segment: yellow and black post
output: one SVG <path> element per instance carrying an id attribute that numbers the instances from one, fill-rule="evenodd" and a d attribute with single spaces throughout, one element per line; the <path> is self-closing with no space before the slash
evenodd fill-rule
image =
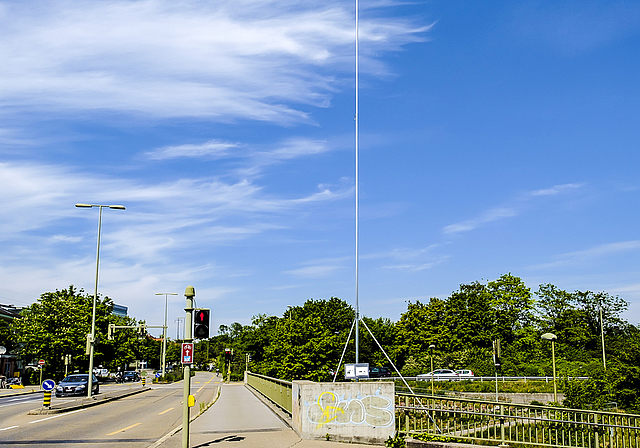
<path id="1" fill-rule="evenodd" d="M 51 398 L 51 393 L 50 391 L 48 392 L 44 392 L 43 404 L 43 408 L 50 408 Z"/>
<path id="2" fill-rule="evenodd" d="M 145 387 L 146 381 L 146 377 L 143 376 L 141 380 L 142 382 L 142 386 Z"/>

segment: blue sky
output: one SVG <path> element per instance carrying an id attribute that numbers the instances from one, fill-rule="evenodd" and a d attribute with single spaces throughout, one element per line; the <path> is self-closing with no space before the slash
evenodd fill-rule
<path id="1" fill-rule="evenodd" d="M 42 293 L 74 284 L 92 293 L 98 209 L 76 209 L 74 203 L 125 204 L 127 211 L 104 210 L 99 290 L 130 309 L 130 314 L 157 326 L 163 321 L 164 301 L 155 292 L 179 292 L 169 302 L 170 336 L 175 334 L 174 318 L 184 315 L 184 288 L 193 284 L 198 306 L 211 308 L 214 327 L 236 321 L 246 324 L 258 313 L 278 315 L 310 298 L 338 297 L 355 303 L 354 59 L 354 5 L 352 1 L 227 0 L 215 1 L 0 1 L 0 290 L 0 302 L 28 306 Z M 631 302 L 626 316 L 633 324 L 640 321 L 639 151 L 640 83 L 640 5 L 634 2 L 562 1 L 485 2 L 361 0 L 360 157 L 360 304 L 364 315 L 397 319 L 410 301 L 447 296 L 462 283 L 491 280 L 511 271 L 535 290 L 540 283 L 552 283 L 566 290 L 608 291 Z"/>

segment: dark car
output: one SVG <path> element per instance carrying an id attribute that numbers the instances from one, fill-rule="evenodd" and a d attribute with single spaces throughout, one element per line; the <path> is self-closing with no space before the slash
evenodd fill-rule
<path id="1" fill-rule="evenodd" d="M 135 371 L 125 371 L 122 375 L 122 381 L 125 382 L 133 382 L 140 381 L 141 379 L 140 375 Z"/>
<path id="2" fill-rule="evenodd" d="M 391 370 L 386 367 L 371 367 L 369 371 L 369 376 L 370 378 L 374 378 L 391 377 Z"/>
<path id="3" fill-rule="evenodd" d="M 59 397 L 81 395 L 88 395 L 88 381 L 89 377 L 88 374 L 72 374 L 64 378 L 55 388 L 55 396 Z M 92 376 L 92 395 L 99 393 L 99 383 L 95 375 Z"/>

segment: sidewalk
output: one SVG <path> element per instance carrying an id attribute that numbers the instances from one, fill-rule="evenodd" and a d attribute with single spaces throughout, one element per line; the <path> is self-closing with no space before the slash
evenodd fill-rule
<path id="1" fill-rule="evenodd" d="M 295 444 L 295 448 L 342 448 L 372 447 L 367 445 L 310 440 L 303 440 L 265 405 L 249 390 L 242 384 L 223 384 L 221 388 L 220 396 L 215 404 L 203 414 L 190 424 L 190 448 L 202 448 L 214 446 L 222 448 L 226 447 L 243 448 L 288 448 Z M 160 448 L 181 448 L 182 432 L 179 431 L 161 444 Z"/>

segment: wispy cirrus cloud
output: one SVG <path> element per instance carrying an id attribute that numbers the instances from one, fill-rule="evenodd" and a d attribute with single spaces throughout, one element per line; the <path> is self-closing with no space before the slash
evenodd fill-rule
<path id="1" fill-rule="evenodd" d="M 326 106 L 352 70 L 353 14 L 351 6 L 336 0 L 321 2 L 281 2 L 248 0 L 205 2 L 156 0 L 52 1 L 46 2 L 3 2 L 0 12 L 0 101 L 12 111 L 57 111 L 59 115 L 106 111 L 154 117 L 193 117 L 222 122 L 244 119 L 284 124 L 310 120 L 299 105 Z M 407 43 L 423 40 L 429 26 L 418 25 L 407 19 L 380 17 L 361 21 L 362 71 L 383 74 L 387 68 L 375 59 L 378 53 L 397 50 Z"/>
<path id="2" fill-rule="evenodd" d="M 502 206 L 491 208 L 481 214 L 477 217 L 464 221 L 446 226 L 442 229 L 444 234 L 457 234 L 471 231 L 490 223 L 514 217 L 519 215 L 530 206 L 532 200 L 541 197 L 560 196 L 578 190 L 584 186 L 584 183 L 572 183 L 556 185 L 550 188 L 535 190 L 521 194 L 510 204 Z"/>
<path id="3" fill-rule="evenodd" d="M 121 203 L 127 206 L 127 212 L 110 214 L 109 220 L 116 223 L 104 244 L 117 240 L 127 252 L 150 256 L 166 247 L 182 244 L 198 246 L 203 237 L 212 243 L 237 240 L 268 231 L 287 227 L 290 223 L 287 216 L 308 207 L 339 200 L 351 196 L 352 186 L 345 185 L 333 187 L 321 184 L 317 190 L 293 197 L 280 197 L 266 192 L 263 186 L 246 179 L 235 182 L 225 182 L 216 178 L 180 179 L 172 182 L 136 181 L 78 172 L 62 166 L 15 163 L 0 163 L 0 200 L 6 205 L 0 211 L 0 240 L 16 239 L 25 232 L 51 227 L 74 216 L 83 219 L 95 219 L 94 213 L 80 212 L 72 205 L 78 202 L 103 203 Z M 64 235 L 57 230 L 50 238 L 60 243 L 76 241 L 77 235 Z M 179 220 L 166 219 L 169 210 L 172 216 L 181 216 Z"/>
<path id="4" fill-rule="evenodd" d="M 581 188 L 586 184 L 583 183 L 572 183 L 568 184 L 557 185 L 550 188 L 537 190 L 530 192 L 530 196 L 534 197 L 543 196 L 553 196 L 565 193 L 574 190 Z"/>
<path id="5" fill-rule="evenodd" d="M 599 245 L 588 249 L 557 255 L 555 261 L 547 263 L 531 266 L 530 269 L 538 270 L 585 263 L 599 258 L 624 252 L 640 251 L 640 240 L 631 240 Z"/>
<path id="6" fill-rule="evenodd" d="M 201 144 L 188 144 L 169 146 L 156 149 L 145 154 L 150 160 L 166 160 L 180 158 L 195 158 L 216 159 L 226 157 L 230 154 L 232 149 L 238 148 L 241 144 L 227 142 L 216 140 L 210 140 Z"/>
<path id="7" fill-rule="evenodd" d="M 498 208 L 490 209 L 478 217 L 470 220 L 446 226 L 442 231 L 446 234 L 453 234 L 471 231 L 485 224 L 515 216 L 519 213 L 513 208 L 500 207 Z"/>

